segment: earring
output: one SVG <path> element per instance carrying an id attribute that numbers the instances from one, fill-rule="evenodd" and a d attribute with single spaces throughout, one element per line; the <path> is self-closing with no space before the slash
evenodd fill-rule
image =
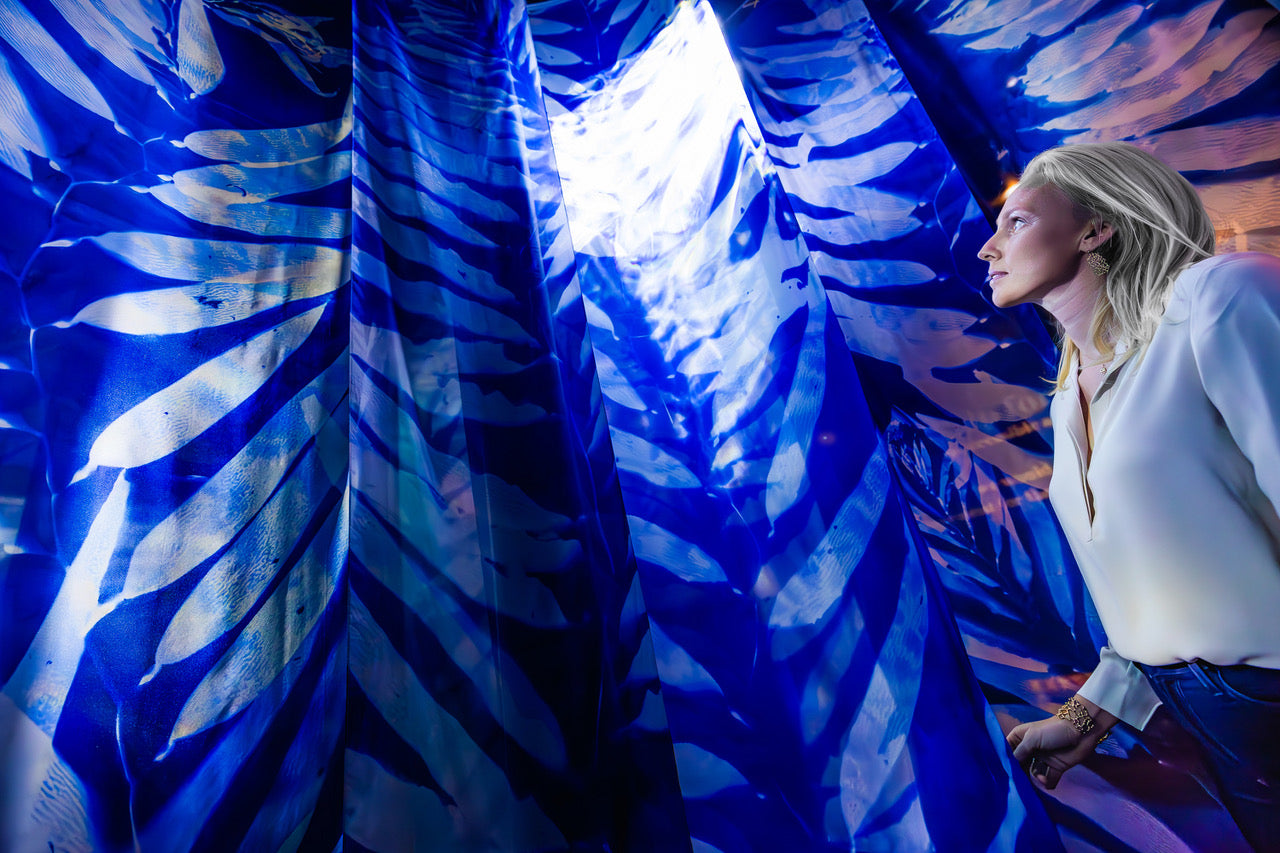
<path id="1" fill-rule="evenodd" d="M 1105 276 L 1110 270 L 1110 265 L 1107 260 L 1094 250 L 1085 254 L 1085 259 L 1091 269 L 1096 276 L 1101 277 Z"/>

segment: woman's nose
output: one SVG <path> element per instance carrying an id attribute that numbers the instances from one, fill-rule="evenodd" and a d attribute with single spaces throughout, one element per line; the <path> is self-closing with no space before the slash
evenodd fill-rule
<path id="1" fill-rule="evenodd" d="M 995 236 L 993 235 L 980 249 L 977 256 L 980 260 L 988 262 L 995 260 L 998 256 L 998 252 L 995 247 Z"/>

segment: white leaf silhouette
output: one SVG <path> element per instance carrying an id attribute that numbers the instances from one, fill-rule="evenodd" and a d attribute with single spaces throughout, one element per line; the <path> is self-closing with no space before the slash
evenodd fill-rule
<path id="1" fill-rule="evenodd" d="M 0 39 L 9 43 L 18 54 L 24 58 L 33 70 L 58 91 L 91 112 L 114 123 L 115 119 L 113 113 L 93 82 L 76 64 L 57 42 L 22 4 L 15 2 L 2 2 L 0 6 Z"/>
<path id="2" fill-rule="evenodd" d="M 147 67 L 136 54 L 134 48 L 142 49 L 153 61 L 164 62 L 163 55 L 154 42 L 155 32 L 164 27 L 163 10 L 148 0 L 135 0 L 126 4 L 117 3 L 112 11 L 116 17 L 109 17 L 92 0 L 50 0 L 51 5 L 56 8 L 82 39 L 92 48 L 117 68 L 142 83 L 155 87 L 155 79 Z M 136 29 L 129 28 L 127 18 L 132 18 Z"/>
<path id="3" fill-rule="evenodd" d="M 200 239 L 147 232 L 111 232 L 86 238 L 126 264 L 154 276 L 179 280 L 247 283 L 297 280 L 306 281 L 327 276 L 341 280 L 345 277 L 337 274 L 345 269 L 345 255 L 341 250 L 302 243 L 255 243 Z"/>
<path id="4" fill-rule="evenodd" d="M 302 656 L 297 654 L 327 606 L 335 590 L 347 549 L 347 502 L 346 497 L 316 534 L 302 557 L 289 573 L 287 580 L 279 585 L 193 692 L 181 711 L 170 735 L 169 749 L 179 740 L 197 733 L 233 716 L 259 697 L 279 677 L 283 676 L 275 691 L 280 698 L 287 694 L 301 669 Z"/>
<path id="5" fill-rule="evenodd" d="M 250 397 L 291 353 L 299 347 L 316 326 L 326 306 L 318 306 L 248 340 L 200 366 L 166 388 L 152 395 L 123 414 L 104 429 L 92 445 L 87 464 L 74 478 L 78 481 L 98 466 L 132 468 L 163 458 L 191 441 Z"/>
<path id="6" fill-rule="evenodd" d="M 121 471 L 109 494 L 95 516 L 83 541 L 67 571 L 49 612 L 18 666 L 3 690 L 39 727 L 52 737 L 84 651 L 85 636 L 106 610 L 99 603 L 100 590 L 125 521 L 131 487 Z"/>
<path id="7" fill-rule="evenodd" d="M 178 18 L 177 51 L 177 70 L 180 77 L 191 89 L 194 95 L 205 95 L 212 91 L 223 79 L 225 67 L 204 8 L 204 0 L 182 0 Z"/>
<path id="8" fill-rule="evenodd" d="M 242 129 L 215 129 L 194 131 L 182 139 L 180 146 L 208 159 L 234 161 L 242 164 L 269 163 L 274 165 L 297 162 L 315 157 L 347 137 L 351 133 L 353 117 L 349 100 L 343 116 L 330 121 L 288 128 Z"/>
<path id="9" fill-rule="evenodd" d="M 232 323 L 291 302 L 333 292 L 341 283 L 335 269 L 332 274 L 309 273 L 296 278 L 278 278 L 289 274 L 289 268 L 262 269 L 262 281 L 249 286 L 239 283 L 221 282 L 118 294 L 95 301 L 76 314 L 71 323 L 82 323 L 126 334 L 144 335 L 175 334 Z"/>
<path id="10" fill-rule="evenodd" d="M 48 157 L 47 145 L 38 122 L 34 116 L 26 97 L 16 84 L 7 60 L 0 54 L 0 161 L 28 179 L 32 177 L 26 151 L 42 157 Z"/>
<path id="11" fill-rule="evenodd" d="M 123 593 L 126 599 L 154 591 L 174 582 L 227 544 L 258 513 L 304 446 L 318 432 L 338 403 L 346 370 L 345 353 L 322 375 L 282 407 L 244 447 L 186 501 L 148 533 L 133 551 Z"/>
<path id="12" fill-rule="evenodd" d="M 330 489 L 343 484 L 334 479 L 326 465 L 318 463 L 316 458 L 346 457 L 346 434 L 333 419 L 326 419 L 317 436 L 316 445 L 302 457 L 292 474 L 237 536 L 236 541 L 207 572 L 171 620 L 157 648 L 154 668 L 144 681 L 165 665 L 184 659 L 215 640 L 239 622 L 257 602 L 263 591 L 280 571 L 293 572 L 294 567 L 283 562 L 289 551 L 302 537 L 313 516 L 314 509 Z"/>

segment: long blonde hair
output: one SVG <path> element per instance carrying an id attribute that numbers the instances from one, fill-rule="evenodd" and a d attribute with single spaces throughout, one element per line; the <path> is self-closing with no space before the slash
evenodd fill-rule
<path id="1" fill-rule="evenodd" d="M 1036 156 L 1025 168 L 1019 184 L 1031 188 L 1050 183 L 1070 198 L 1081 221 L 1092 220 L 1110 224 L 1114 233 L 1097 251 L 1110 265 L 1089 331 L 1099 354 L 1110 356 L 1121 346 L 1131 355 L 1139 355 L 1153 336 L 1165 310 L 1174 280 L 1185 267 L 1214 253 L 1215 233 L 1209 216 L 1191 184 L 1176 171 L 1143 150 L 1127 143 L 1108 142 L 1071 144 L 1049 149 Z M 1055 390 L 1062 390 L 1077 346 L 1064 338 Z"/>

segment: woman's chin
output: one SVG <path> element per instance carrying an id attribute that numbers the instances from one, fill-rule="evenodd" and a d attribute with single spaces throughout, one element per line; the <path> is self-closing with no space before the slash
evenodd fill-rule
<path id="1" fill-rule="evenodd" d="M 1033 301 L 1024 289 L 1003 287 L 997 285 L 991 288 L 991 303 L 998 308 L 1010 308 Z"/>

